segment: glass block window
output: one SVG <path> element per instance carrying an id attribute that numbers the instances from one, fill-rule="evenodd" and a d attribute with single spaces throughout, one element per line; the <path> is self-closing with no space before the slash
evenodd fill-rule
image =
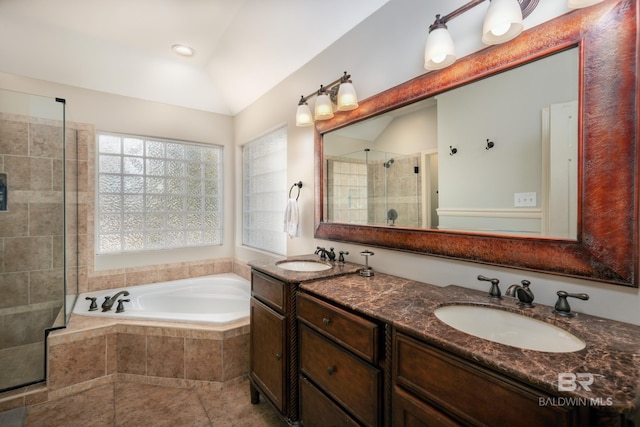
<path id="1" fill-rule="evenodd" d="M 222 146 L 98 132 L 97 137 L 97 148 L 96 253 L 108 254 L 188 247 L 220 245 L 222 241 Z"/>
<path id="2" fill-rule="evenodd" d="M 282 127 L 262 137 L 252 141 L 243 146 L 242 150 L 243 158 L 243 245 L 283 255 L 286 253 L 286 234 L 284 230 L 284 216 L 288 194 L 286 177 L 287 155 L 287 138 L 286 127 Z"/>

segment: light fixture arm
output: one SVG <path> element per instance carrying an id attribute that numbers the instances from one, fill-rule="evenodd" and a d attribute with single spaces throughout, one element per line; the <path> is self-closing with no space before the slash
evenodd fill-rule
<path id="1" fill-rule="evenodd" d="M 344 75 L 330 83 L 326 85 L 320 85 L 320 89 L 313 92 L 305 96 L 301 96 L 300 100 L 298 105 L 301 105 L 308 101 L 309 98 L 319 95 L 323 93 L 329 94 L 333 101 L 335 97 L 339 84 L 350 82 L 351 75 L 344 71 Z"/>
<path id="2" fill-rule="evenodd" d="M 437 28 L 445 24 L 450 20 L 462 14 L 476 6 L 485 1 L 486 0 L 473 0 L 462 6 L 448 14 L 442 17 L 440 15 L 436 15 L 436 19 L 432 25 L 429 28 L 430 31 L 435 28 Z"/>
<path id="3" fill-rule="evenodd" d="M 433 24 L 429 27 L 429 31 L 441 27 L 454 18 L 462 14 L 484 2 L 485 0 L 472 0 L 446 15 L 440 17 L 440 15 L 436 15 L 436 19 Z M 539 0 L 518 0 L 518 2 L 522 11 L 523 18 L 526 18 L 538 4 Z"/>

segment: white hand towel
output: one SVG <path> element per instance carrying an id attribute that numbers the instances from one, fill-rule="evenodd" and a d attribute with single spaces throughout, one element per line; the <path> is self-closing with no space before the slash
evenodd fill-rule
<path id="1" fill-rule="evenodd" d="M 284 220 L 284 230 L 290 238 L 298 237 L 300 236 L 299 213 L 298 201 L 294 198 L 290 198 L 287 203 L 285 211 Z"/>

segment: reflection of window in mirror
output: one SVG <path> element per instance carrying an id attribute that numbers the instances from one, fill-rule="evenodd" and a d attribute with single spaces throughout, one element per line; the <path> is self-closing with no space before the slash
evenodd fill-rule
<path id="1" fill-rule="evenodd" d="M 433 228 L 530 236 L 546 236 L 575 239 L 577 235 L 577 152 L 578 49 L 574 48 L 438 95 L 435 99 L 427 99 L 337 130 L 324 134 L 325 178 L 325 220 L 331 222 L 351 222 L 388 225 L 388 211 L 393 208 L 398 214 L 393 226 Z M 329 160 L 369 164 L 361 176 L 367 183 L 366 215 L 360 210 L 357 218 L 344 212 L 336 213 L 346 205 L 335 189 L 326 183 L 336 182 Z M 459 149 L 455 156 L 435 156 L 438 165 L 432 166 L 432 160 L 425 153 L 449 152 L 450 145 Z M 496 144 L 487 151 L 487 138 Z M 401 166 L 405 160 L 410 167 Z"/>

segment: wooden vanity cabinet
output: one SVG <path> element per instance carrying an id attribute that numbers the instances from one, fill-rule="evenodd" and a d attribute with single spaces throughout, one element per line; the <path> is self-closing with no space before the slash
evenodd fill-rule
<path id="1" fill-rule="evenodd" d="M 394 426 L 452 426 L 457 425 L 480 426 L 533 426 L 537 427 L 588 426 L 589 422 L 585 417 L 584 408 L 540 405 L 540 398 L 551 398 L 540 391 L 472 363 L 406 335 L 396 332 L 393 338 L 393 377 L 392 410 Z"/>
<path id="2" fill-rule="evenodd" d="M 252 403 L 258 403 L 261 394 L 275 407 L 288 422 L 294 422 L 298 418 L 297 399 L 297 334 L 295 312 L 295 294 L 298 284 L 284 282 L 256 270 L 252 270 L 251 284 L 252 294 L 250 305 L 250 361 L 249 374 Z"/>
<path id="3" fill-rule="evenodd" d="M 297 309 L 299 324 L 300 422 L 306 427 L 362 425 L 369 426 L 379 426 L 383 424 L 383 384 L 384 378 L 382 365 L 384 361 L 380 344 L 383 328 L 376 322 L 300 291 L 297 295 Z"/>

